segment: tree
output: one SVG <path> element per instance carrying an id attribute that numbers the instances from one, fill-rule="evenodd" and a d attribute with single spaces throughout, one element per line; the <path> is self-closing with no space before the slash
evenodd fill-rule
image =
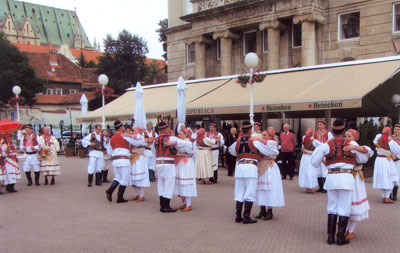
<path id="1" fill-rule="evenodd" d="M 81 51 L 80 57 L 78 59 L 77 65 L 82 68 L 97 68 L 97 67 L 96 63 L 92 60 L 91 59 L 88 63 L 86 59 L 86 58 L 83 53 L 83 51 Z"/>
<path id="2" fill-rule="evenodd" d="M 117 40 L 110 35 L 108 35 L 104 41 L 104 55 L 98 58 L 99 60 L 97 74 L 106 74 L 109 78 L 109 86 L 115 90 L 116 94 L 120 94 L 124 93 L 125 89 L 130 87 L 140 81 L 143 81 L 148 71 L 148 67 L 146 65 L 146 54 L 149 52 L 146 41 L 137 35 L 133 35 L 124 29 L 123 31 L 119 33 Z"/>
<path id="3" fill-rule="evenodd" d="M 163 46 L 163 51 L 166 52 L 162 55 L 166 62 L 167 60 L 167 37 L 166 30 L 168 27 L 168 19 L 164 19 L 159 21 L 158 26 L 160 26 L 160 28 L 155 31 L 159 34 L 159 42 L 161 42 Z M 167 65 L 166 66 L 167 68 Z"/>
<path id="4" fill-rule="evenodd" d="M 0 103 L 3 105 L 7 104 L 8 100 L 14 96 L 12 89 L 13 86 L 17 85 L 21 87 L 21 92 L 20 96 L 25 98 L 27 105 L 32 106 L 36 101 L 35 94 L 44 90 L 44 81 L 36 77 L 34 69 L 29 66 L 29 60 L 27 56 L 18 50 L 19 49 L 12 45 L 7 41 L 3 33 L 0 33 Z"/>
<path id="5" fill-rule="evenodd" d="M 145 78 L 145 84 L 156 84 L 162 82 L 167 82 L 167 79 L 165 69 L 157 60 L 152 60 L 148 62 L 148 70 L 147 74 Z"/>

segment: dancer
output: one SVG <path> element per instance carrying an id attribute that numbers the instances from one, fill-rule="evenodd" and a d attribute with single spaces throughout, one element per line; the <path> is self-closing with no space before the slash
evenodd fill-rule
<path id="1" fill-rule="evenodd" d="M 313 136 L 314 132 L 312 128 L 308 128 L 305 133 L 303 137 L 302 156 L 299 169 L 299 181 L 298 183 L 299 187 L 306 187 L 306 193 L 312 194 L 316 193 L 313 188 L 318 186 L 316 171 L 317 169 L 312 165 L 311 161 L 311 157 L 313 152 L 315 148 L 313 145 L 313 140 L 314 140 Z"/>
<path id="2" fill-rule="evenodd" d="M 254 218 L 260 219 L 269 220 L 273 218 L 273 214 L 272 207 L 280 207 L 284 206 L 284 198 L 281 175 L 279 168 L 275 161 L 277 156 L 279 153 L 277 145 L 273 138 L 276 133 L 272 130 L 268 130 L 263 132 L 262 133 L 262 139 L 258 139 L 265 145 L 265 153 L 261 154 L 261 159 L 258 165 L 258 176 L 256 196 L 256 204 L 260 206 L 260 213 Z"/>
<path id="3" fill-rule="evenodd" d="M 15 189 L 15 183 L 21 179 L 21 175 L 20 170 L 16 156 L 16 149 L 13 143 L 12 142 L 11 135 L 2 135 L 3 141 L 1 145 L 2 155 L 4 163 L 5 176 L 5 180 L 4 183 L 6 186 L 6 191 L 10 193 L 18 192 Z"/>
<path id="4" fill-rule="evenodd" d="M 211 146 L 211 149 L 213 161 L 213 175 L 214 176 L 210 177 L 210 181 L 215 184 L 218 182 L 218 175 L 219 155 L 219 147 L 224 145 L 224 139 L 221 133 L 218 133 L 216 130 L 217 125 L 215 123 L 211 123 L 210 126 L 210 130 L 206 135 L 209 139 L 215 140 L 215 144 Z"/>
<path id="5" fill-rule="evenodd" d="M 318 126 L 317 124 L 318 129 L 314 134 L 314 138 L 313 145 L 316 147 L 327 142 L 329 140 L 333 138 L 333 134 L 326 129 L 326 124 L 325 120 L 320 119 L 322 120 L 318 120 Z M 324 162 L 321 162 L 321 164 L 317 166 L 315 166 L 317 169 L 317 177 L 319 188 L 316 192 L 326 193 L 328 192 L 324 189 L 324 185 L 328 172 Z"/>
<path id="6" fill-rule="evenodd" d="M 155 165 L 155 154 L 154 141 L 158 136 L 158 134 L 153 130 L 153 126 L 152 122 L 149 121 L 146 126 L 147 128 L 144 132 L 145 139 L 147 144 L 146 149 L 144 153 L 146 157 L 147 165 L 149 172 L 149 180 L 154 183 L 156 179 L 155 174 L 155 169 L 154 171 Z"/>
<path id="7" fill-rule="evenodd" d="M 38 158 L 37 152 L 39 149 L 39 137 L 33 133 L 33 125 L 29 124 L 25 126 L 25 132 L 20 140 L 20 150 L 24 150 L 27 156 L 23 164 L 23 169 L 26 175 L 28 182 L 27 186 L 32 186 L 31 168 L 33 169 L 35 177 L 35 185 L 40 186 L 39 180 L 40 178 L 40 161 L 36 158 Z"/>
<path id="8" fill-rule="evenodd" d="M 61 175 L 61 170 L 57 154 L 60 150 L 60 146 L 58 141 L 53 134 L 50 134 L 50 128 L 45 125 L 42 129 L 44 134 L 39 137 L 40 149 L 39 154 L 40 166 L 42 174 L 45 178 L 45 185 L 48 185 L 48 176 L 52 177 L 50 184 L 53 185 L 55 184 L 55 176 Z"/>
<path id="9" fill-rule="evenodd" d="M 209 179 L 209 178 L 213 176 L 213 160 L 211 151 L 211 147 L 216 143 L 216 139 L 211 139 L 206 136 L 206 132 L 204 128 L 200 128 L 197 132 L 196 143 L 197 150 L 196 155 L 196 178 L 203 180 L 203 184 L 212 184 Z"/>
<path id="10" fill-rule="evenodd" d="M 400 124 L 396 124 L 394 128 L 394 133 L 392 137 L 393 142 L 389 142 L 390 150 L 394 153 L 396 157 L 393 160 L 397 170 L 397 174 L 399 177 L 400 180 L 400 161 L 399 156 L 400 158 L 400 152 L 398 152 L 398 147 L 400 147 Z M 397 201 L 398 184 L 393 187 L 392 193 L 390 195 L 390 199 L 394 201 Z"/>
<path id="11" fill-rule="evenodd" d="M 108 173 L 109 171 L 112 167 L 112 163 L 111 156 L 105 152 L 104 153 L 105 149 L 103 152 L 103 158 L 102 177 L 102 183 L 110 183 L 110 181 L 108 179 Z M 107 146 L 110 141 L 110 138 L 107 129 L 103 129 L 102 132 L 103 135 L 105 139 L 104 145 L 103 143 L 104 149 Z"/>

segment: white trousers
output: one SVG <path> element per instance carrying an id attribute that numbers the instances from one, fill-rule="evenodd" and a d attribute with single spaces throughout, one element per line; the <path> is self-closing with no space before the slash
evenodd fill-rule
<path id="1" fill-rule="evenodd" d="M 161 178 L 159 177 L 157 181 L 157 184 L 158 196 L 161 196 L 170 199 L 172 199 L 173 194 L 175 185 L 175 177 Z"/>
<path id="2" fill-rule="evenodd" d="M 101 172 L 103 165 L 103 158 L 98 158 L 91 156 L 89 158 L 89 162 L 87 170 L 88 174 L 93 174 L 94 172 L 99 173 Z"/>
<path id="3" fill-rule="evenodd" d="M 384 198 L 389 198 L 390 196 L 390 194 L 392 190 L 381 189 L 381 197 Z"/>
<path id="4" fill-rule="evenodd" d="M 131 166 L 121 166 L 119 167 L 114 167 L 114 180 L 116 180 L 120 185 L 124 186 L 128 186 L 130 181 Z"/>
<path id="5" fill-rule="evenodd" d="M 149 170 L 153 170 L 154 172 L 155 162 L 155 158 L 156 160 L 155 156 L 151 155 L 151 156 L 146 157 L 146 160 L 148 164 L 148 168 Z"/>
<path id="6" fill-rule="evenodd" d="M 10 184 L 14 184 L 16 183 L 16 179 L 10 175 L 8 171 L 6 170 L 8 169 L 5 170 L 6 174 L 6 179 L 4 183 L 6 185 Z"/>
<path id="7" fill-rule="evenodd" d="M 237 201 L 242 202 L 246 201 L 251 202 L 255 202 L 256 196 L 257 182 L 257 178 L 236 178 L 235 181 L 234 200 Z"/>
<path id="8" fill-rule="evenodd" d="M 32 167 L 35 173 L 40 171 L 40 165 L 39 167 L 40 162 L 37 159 L 37 154 L 30 154 L 32 155 L 27 155 L 26 159 L 23 164 L 23 171 L 26 172 L 30 172 L 31 170 Z"/>
<path id="9" fill-rule="evenodd" d="M 103 164 L 102 171 L 106 171 L 112 168 L 112 160 L 110 159 L 103 159 Z"/>
<path id="10" fill-rule="evenodd" d="M 337 214 L 335 215 L 350 217 L 352 200 L 352 191 L 350 190 L 328 190 L 328 199 L 327 210 L 328 214 Z"/>

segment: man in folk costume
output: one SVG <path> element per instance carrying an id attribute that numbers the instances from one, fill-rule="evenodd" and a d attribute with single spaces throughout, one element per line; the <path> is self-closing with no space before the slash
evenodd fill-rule
<path id="1" fill-rule="evenodd" d="M 106 142 L 106 137 L 102 133 L 102 126 L 99 124 L 95 124 L 95 131 L 88 135 L 82 139 L 82 146 L 86 148 L 88 147 L 89 155 L 89 161 L 87 169 L 88 175 L 88 187 L 92 186 L 93 177 L 93 173 L 96 172 L 96 185 L 101 186 L 102 177 L 103 159 Z"/>
<path id="2" fill-rule="evenodd" d="M 399 177 L 399 182 L 400 180 L 400 151 L 400 124 L 396 124 L 393 130 L 394 130 L 394 133 L 391 138 L 393 140 L 389 142 L 389 146 L 392 153 L 396 156 L 393 160 L 397 170 L 397 174 Z M 392 193 L 390 195 L 390 199 L 394 201 L 397 201 L 398 184 L 393 187 Z"/>
<path id="3" fill-rule="evenodd" d="M 254 133 L 253 131 L 252 136 L 256 136 L 260 138 L 262 138 L 262 133 L 261 129 L 262 125 L 260 122 L 254 122 Z"/>
<path id="4" fill-rule="evenodd" d="M 237 156 L 237 165 L 235 169 L 235 190 L 234 192 L 236 204 L 236 218 L 235 220 L 237 223 L 242 222 L 245 224 L 256 223 L 257 221 L 250 218 L 250 215 L 253 204 L 256 200 L 256 195 L 258 175 L 258 169 L 257 165 L 261 158 L 261 154 L 267 156 L 269 155 L 265 145 L 260 142 L 261 141 L 251 139 L 252 129 L 252 124 L 248 121 L 244 121 L 241 127 L 242 132 L 237 141 L 229 147 L 229 151 L 233 156 Z M 245 207 L 242 217 L 243 202 Z"/>
<path id="5" fill-rule="evenodd" d="M 61 170 L 57 155 L 60 150 L 60 146 L 58 141 L 53 134 L 50 134 L 50 128 L 46 126 L 42 128 L 44 134 L 39 137 L 40 148 L 39 155 L 39 159 L 41 163 L 40 166 L 42 174 L 45 178 L 45 185 L 48 185 L 48 176 L 52 177 L 50 185 L 55 185 L 55 176 L 61 175 Z"/>
<path id="6" fill-rule="evenodd" d="M 195 144 L 196 156 L 195 164 L 196 168 L 196 176 L 199 180 L 203 180 L 203 184 L 213 184 L 208 179 L 213 176 L 213 160 L 211 150 L 211 146 L 215 145 L 216 139 L 211 139 L 206 136 L 206 130 L 203 128 L 201 128 L 197 131 Z"/>
<path id="7" fill-rule="evenodd" d="M 2 155 L 4 163 L 5 178 L 4 183 L 6 186 L 6 191 L 10 193 L 17 192 L 14 187 L 16 182 L 21 178 L 20 168 L 19 168 L 17 159 L 16 154 L 16 149 L 12 142 L 11 135 L 4 135 L 3 138 L 3 142 L 1 143 L 1 147 Z"/>
<path id="8" fill-rule="evenodd" d="M 210 179 L 211 182 L 216 183 L 218 182 L 218 169 L 219 151 L 219 147 L 224 145 L 224 139 L 221 133 L 218 133 L 216 130 L 217 125 L 215 123 L 211 123 L 210 126 L 210 131 L 205 136 L 216 141 L 214 145 L 211 148 L 213 160 L 213 175 Z"/>
<path id="9" fill-rule="evenodd" d="M 126 187 L 130 184 L 131 180 L 131 168 L 130 157 L 129 144 L 134 146 L 138 146 L 142 145 L 144 139 L 142 135 L 135 135 L 131 137 L 124 136 L 124 127 L 121 121 L 118 120 L 114 122 L 114 127 L 116 131 L 112 138 L 107 146 L 107 151 L 112 157 L 112 164 L 114 171 L 114 179 L 110 187 L 106 191 L 106 196 L 109 201 L 112 202 L 112 194 L 119 184 L 117 203 L 124 203 L 129 201 L 123 198 Z"/>
<path id="10" fill-rule="evenodd" d="M 314 150 L 311 160 L 313 165 L 317 167 L 325 158 L 328 171 L 324 188 L 328 191 L 328 202 L 327 206 L 328 218 L 328 236 L 327 243 L 332 245 L 335 241 L 335 235 L 337 220 L 337 216 L 339 216 L 337 238 L 337 245 L 343 245 L 350 242 L 345 237 L 346 229 L 351 211 L 352 203 L 352 196 L 354 185 L 354 178 L 352 173 L 354 166 L 358 163 L 365 163 L 368 159 L 368 154 L 363 152 L 365 149 L 353 141 L 346 140 L 343 135 L 345 126 L 343 120 L 335 120 L 332 127 L 335 137 L 327 142 L 321 145 Z"/>
<path id="11" fill-rule="evenodd" d="M 3 154 L 2 145 L 4 141 L 3 138 L 0 137 L 0 188 L 1 190 L 1 187 L 4 183 L 6 179 L 7 174 L 6 176 L 5 165 L 5 160 L 6 156 L 4 155 Z M 0 195 L 5 193 L 0 191 Z"/>
<path id="12" fill-rule="evenodd" d="M 111 157 L 107 152 L 103 152 L 103 158 L 102 177 L 102 182 L 104 183 L 108 183 L 110 182 L 108 179 L 108 173 L 111 168 L 112 168 L 112 164 Z M 107 146 L 110 141 L 108 130 L 104 129 L 103 128 L 102 132 L 105 139 L 104 148 Z"/>
<path id="13" fill-rule="evenodd" d="M 322 144 L 333 138 L 333 137 L 332 133 L 327 130 L 326 127 L 326 123 L 325 121 L 321 119 L 322 120 L 318 120 L 318 126 L 317 124 L 318 129 L 314 134 L 314 139 L 313 144 L 316 148 L 317 147 Z M 316 192 L 326 193 L 327 191 L 323 188 L 324 184 L 327 174 L 327 170 L 324 161 L 317 167 L 317 177 L 319 188 Z"/>
<path id="14" fill-rule="evenodd" d="M 33 128 L 31 124 L 28 124 L 25 128 L 25 132 L 20 140 L 20 150 L 25 151 L 26 155 L 26 159 L 23 165 L 23 169 L 26 175 L 28 182 L 28 186 L 32 186 L 31 168 L 33 168 L 35 176 L 35 185 L 38 186 L 40 185 L 39 181 L 40 175 L 40 161 L 36 158 L 38 158 L 37 153 L 39 149 L 39 137 L 33 133 Z"/>
<path id="15" fill-rule="evenodd" d="M 144 132 L 145 139 L 147 144 L 145 152 L 144 152 L 148 166 L 149 174 L 149 178 L 151 182 L 155 182 L 155 173 L 154 169 L 155 165 L 155 154 L 154 141 L 157 137 L 158 139 L 158 135 L 153 129 L 153 125 L 151 121 L 149 121 L 146 125 L 147 129 Z"/>
<path id="16" fill-rule="evenodd" d="M 165 122 L 160 122 L 158 126 L 160 133 L 159 137 L 155 141 L 154 143 L 156 151 L 156 166 L 158 177 L 158 189 L 158 195 L 160 199 L 160 212 L 176 212 L 176 210 L 170 207 L 170 201 L 172 198 L 174 191 L 176 175 L 175 157 L 177 153 L 176 147 L 181 148 L 185 146 L 185 141 L 181 140 L 175 136 L 171 136 L 169 125 Z"/>

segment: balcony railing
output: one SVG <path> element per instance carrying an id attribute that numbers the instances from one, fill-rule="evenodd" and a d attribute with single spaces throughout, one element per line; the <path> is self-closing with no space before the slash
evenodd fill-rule
<path id="1" fill-rule="evenodd" d="M 197 4 L 197 8 L 194 8 L 199 12 L 215 8 L 233 3 L 241 1 L 242 0 L 199 0 L 193 3 Z"/>

